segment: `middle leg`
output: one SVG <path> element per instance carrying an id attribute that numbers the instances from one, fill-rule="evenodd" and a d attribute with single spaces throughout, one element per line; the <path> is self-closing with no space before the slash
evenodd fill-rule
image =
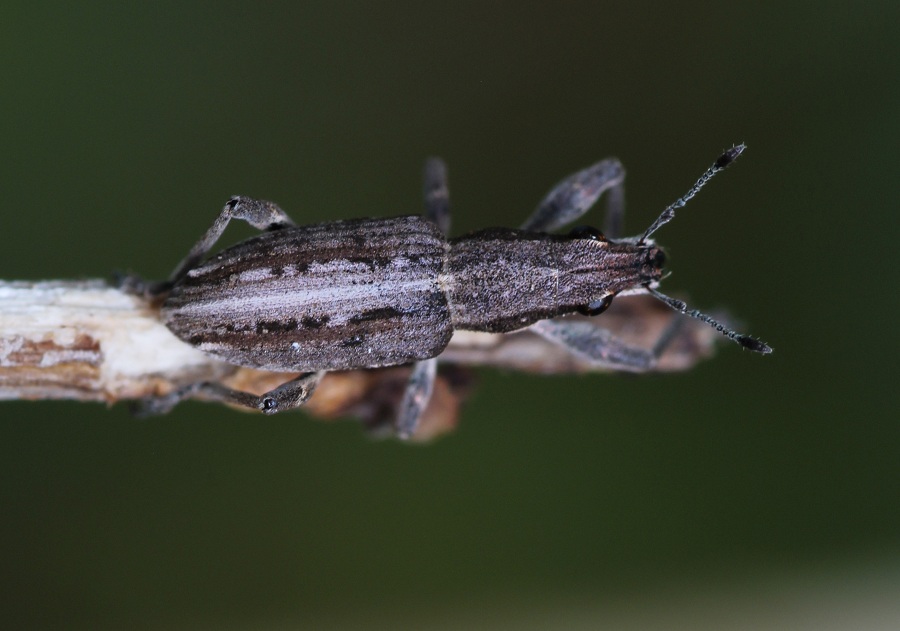
<path id="1" fill-rule="evenodd" d="M 438 226 L 445 237 L 449 237 L 450 221 L 450 213 L 446 163 L 441 159 L 433 156 L 426 161 L 424 172 L 423 192 L 424 202 L 424 216 Z"/>
<path id="2" fill-rule="evenodd" d="M 395 423 L 395 430 L 397 437 L 406 440 L 414 434 L 419 424 L 421 416 L 431 397 L 437 372 L 437 357 L 415 363 L 405 391 L 399 407 Z M 429 158 L 425 163 L 423 188 L 424 204 L 424 216 L 435 223 L 446 237 L 450 226 L 450 214 L 446 164 L 439 158 Z"/>

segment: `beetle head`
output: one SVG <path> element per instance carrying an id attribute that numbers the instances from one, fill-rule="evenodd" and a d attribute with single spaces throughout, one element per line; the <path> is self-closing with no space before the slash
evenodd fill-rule
<path id="1" fill-rule="evenodd" d="M 745 147 L 742 143 L 726 151 L 715 162 L 695 183 L 688 192 L 666 208 L 640 237 L 609 241 L 598 231 L 592 228 L 577 228 L 572 232 L 572 236 L 603 241 L 605 246 L 611 251 L 617 248 L 624 248 L 630 251 L 632 255 L 637 254 L 640 262 L 637 277 L 631 279 L 633 284 L 629 287 L 610 292 L 578 310 L 586 315 L 597 315 L 609 307 L 616 294 L 649 293 L 677 311 L 707 323 L 722 334 L 750 350 L 765 354 L 772 352 L 771 348 L 764 343 L 749 336 L 737 333 L 714 319 L 696 310 L 690 310 L 684 302 L 665 295 L 657 290 L 660 280 L 664 277 L 663 268 L 666 261 L 666 254 L 650 238 L 659 228 L 673 219 L 677 209 L 685 205 L 715 175 L 731 164 L 744 151 Z"/>

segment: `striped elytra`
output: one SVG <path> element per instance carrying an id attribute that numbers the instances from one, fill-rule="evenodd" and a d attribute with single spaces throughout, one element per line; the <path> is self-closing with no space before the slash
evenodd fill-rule
<path id="1" fill-rule="evenodd" d="M 439 356 L 455 329 L 503 332 L 524 328 L 537 321 L 575 311 L 588 304 L 660 275 L 648 248 L 639 255 L 633 245 L 510 229 L 488 229 L 447 241 L 436 225 L 418 215 L 384 219 L 362 219 L 284 228 L 262 233 L 223 251 L 193 269 L 175 284 L 162 306 L 163 321 L 180 338 L 228 363 L 274 371 L 336 370 L 395 365 Z"/>

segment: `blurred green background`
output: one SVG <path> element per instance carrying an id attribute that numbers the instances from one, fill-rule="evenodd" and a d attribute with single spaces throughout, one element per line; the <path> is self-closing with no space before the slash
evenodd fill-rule
<path id="1" fill-rule="evenodd" d="M 728 146 L 746 141 L 749 151 L 657 235 L 672 257 L 668 293 L 688 292 L 697 309 L 727 308 L 777 351 L 766 358 L 723 342 L 717 357 L 684 374 L 635 378 L 601 376 L 540 378 L 485 370 L 455 434 L 424 448 L 369 440 L 354 423 L 323 424 L 296 413 L 261 419 L 213 405 L 185 404 L 163 418 L 138 423 L 123 408 L 64 402 L 0 403 L 0 618 L 12 628 L 369 628 L 413 624 L 420 628 L 596 628 L 754 628 L 825 628 L 891 628 L 900 623 L 900 521 L 897 291 L 891 266 L 900 226 L 896 202 L 900 124 L 900 13 L 895 2 L 867 3 L 439 3 L 179 3 L 132 4 L 6 3 L 0 22 L 0 189 L 3 195 L 0 277 L 11 279 L 102 277 L 119 268 L 164 278 L 209 224 L 231 193 L 276 199 L 298 222 L 419 212 L 422 160 L 435 153 L 449 162 L 455 234 L 490 225 L 517 225 L 556 180 L 603 157 L 617 155 L 627 167 L 627 232 L 640 232 Z"/>

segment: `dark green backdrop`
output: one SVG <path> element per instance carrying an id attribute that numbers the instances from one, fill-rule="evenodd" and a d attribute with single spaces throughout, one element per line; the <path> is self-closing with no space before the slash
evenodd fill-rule
<path id="1" fill-rule="evenodd" d="M 173 2 L 82 8 L 59 2 L 5 5 L 0 20 L 0 231 L 0 278 L 13 279 L 97 277 L 125 267 L 156 278 L 167 274 L 233 193 L 277 199 L 299 222 L 419 212 L 421 161 L 442 154 L 450 166 L 455 232 L 520 222 L 555 180 L 600 158 L 615 154 L 628 166 L 628 231 L 639 232 L 725 148 L 743 140 L 749 151 L 657 236 L 671 254 L 670 292 L 689 292 L 696 308 L 728 308 L 777 351 L 764 359 L 723 343 L 717 357 L 687 374 L 659 377 L 533 377 L 484 371 L 457 433 L 427 448 L 371 442 L 353 424 L 325 425 L 298 413 L 263 419 L 209 405 L 186 404 L 162 419 L 138 423 L 120 406 L 14 402 L 0 403 L 0 617 L 18 628 L 225 628 L 293 627 L 367 628 L 412 620 L 422 626 L 530 627 L 545 621 L 589 628 L 616 610 L 623 626 L 659 606 L 665 594 L 729 594 L 757 613 L 779 599 L 760 587 L 778 578 L 830 576 L 835 587 L 871 574 L 900 577 L 896 257 L 900 50 L 896 3 L 758 3 L 743 8 L 712 2 L 592 3 L 267 3 L 251 9 L 232 3 Z"/>

